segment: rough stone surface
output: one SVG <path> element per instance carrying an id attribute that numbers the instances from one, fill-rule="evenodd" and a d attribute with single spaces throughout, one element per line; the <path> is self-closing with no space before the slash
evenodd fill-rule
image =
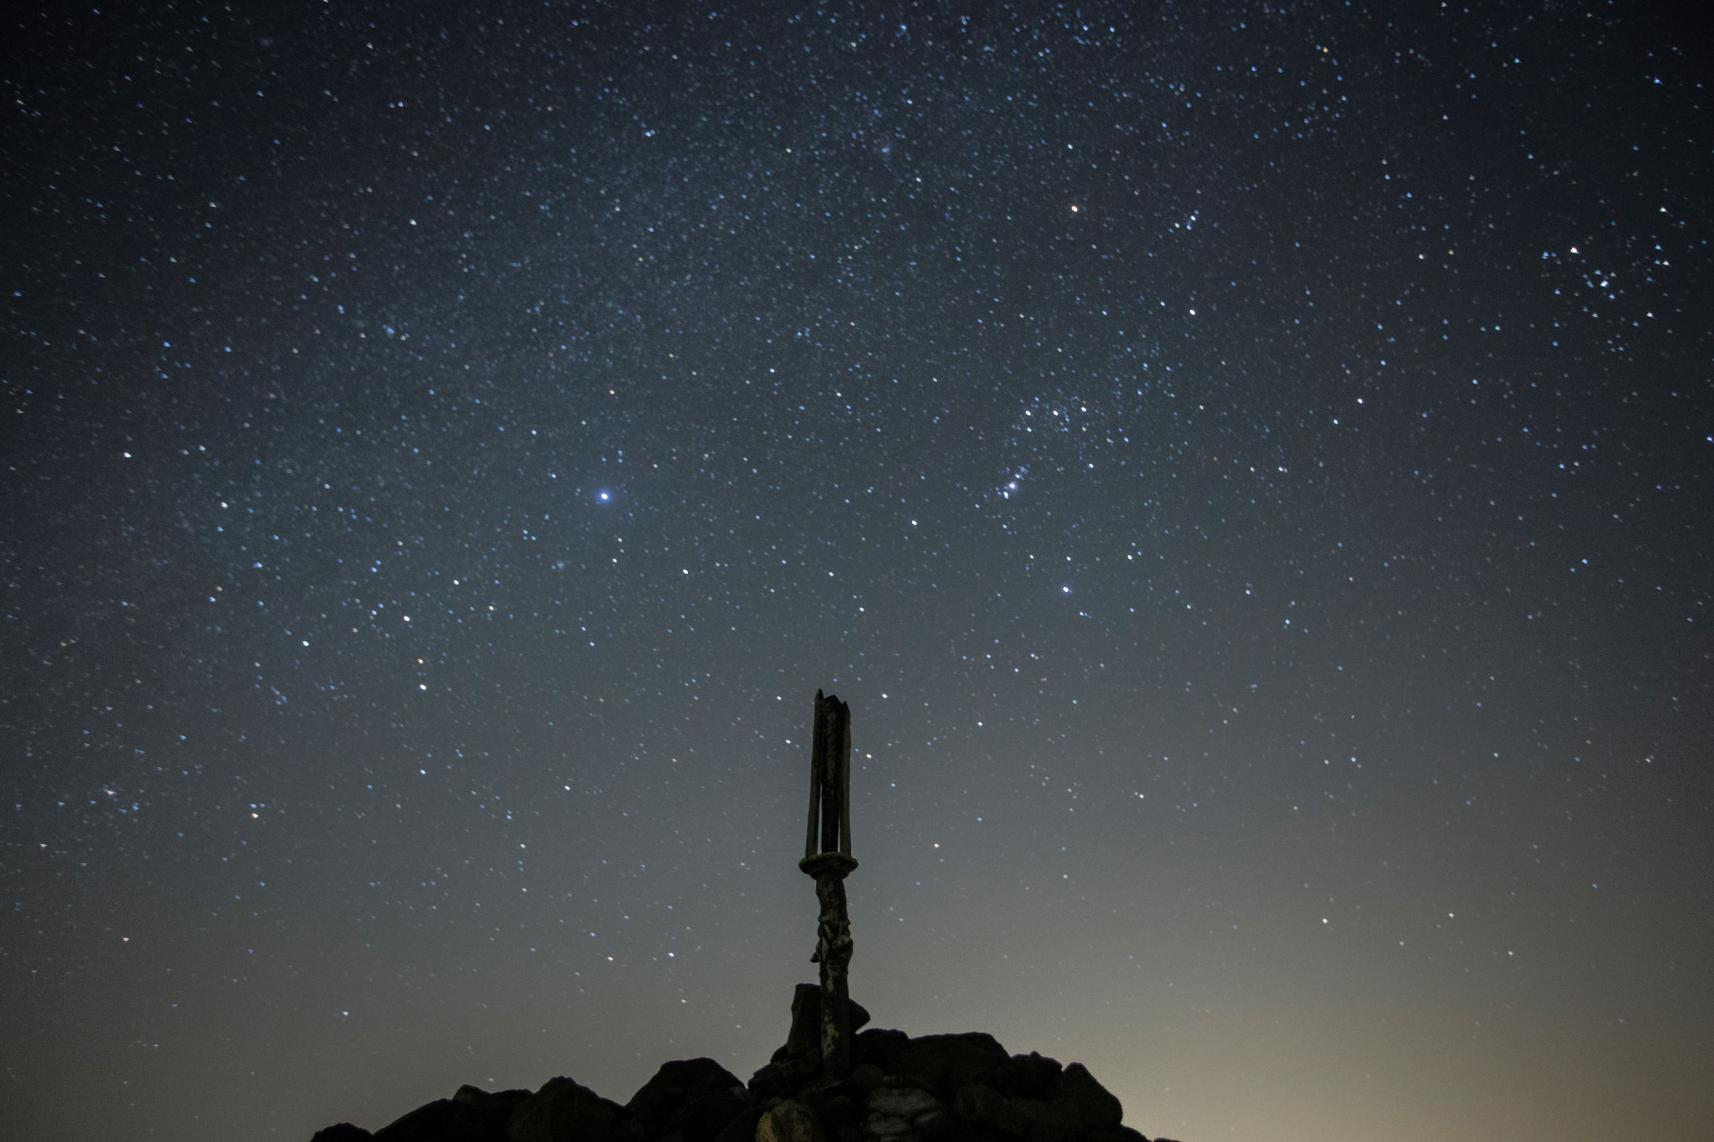
<path id="1" fill-rule="evenodd" d="M 763 1107 L 751 1101 L 739 1115 L 726 1124 L 715 1138 L 713 1142 L 753 1142 Z"/>
<path id="2" fill-rule="evenodd" d="M 889 1141 L 933 1136 L 944 1124 L 946 1113 L 944 1105 L 928 1088 L 908 1079 L 891 1078 L 869 1093 L 866 1113 L 862 1125 L 863 1138 Z"/>
<path id="3" fill-rule="evenodd" d="M 1040 1114 L 1031 1114 L 1027 1108 L 1030 1104 L 1019 1105 L 1005 1095 L 989 1087 L 977 1085 L 970 1085 L 959 1088 L 953 1104 L 958 1114 L 968 1121 L 987 1126 L 1011 1138 L 1030 1138 L 1035 1132 Z"/>
<path id="4" fill-rule="evenodd" d="M 909 1076 L 921 1080 L 944 1101 L 951 1101 L 959 1087 L 966 1085 L 1001 1086 L 1011 1057 L 990 1034 L 980 1032 L 926 1036 L 911 1038 L 898 1032 L 867 1031 L 857 1037 L 857 1062 L 875 1064 L 887 1075 Z"/>
<path id="5" fill-rule="evenodd" d="M 880 1085 L 884 1073 L 874 1064 L 864 1063 L 854 1067 L 849 1080 L 855 1087 L 866 1093 Z"/>
<path id="6" fill-rule="evenodd" d="M 760 1100 L 791 1095 L 801 1090 L 819 1075 L 819 1059 L 812 1055 L 788 1057 L 765 1065 L 754 1073 L 748 1083 L 748 1089 L 752 1098 Z"/>
<path id="7" fill-rule="evenodd" d="M 727 1124 L 745 1110 L 748 1098 L 743 1082 L 711 1058 L 698 1058 L 664 1063 L 649 1081 L 635 1093 L 624 1109 L 641 1130 L 646 1141 L 677 1136 L 688 1142 L 712 1142 Z"/>
<path id="8" fill-rule="evenodd" d="M 551 1080 L 517 1107 L 509 1117 L 505 1131 L 506 1142 L 567 1142 L 572 1139 L 582 1142 L 638 1142 L 641 1132 L 623 1118 L 623 1109 L 568 1078 L 560 1077 Z"/>
<path id="9" fill-rule="evenodd" d="M 888 1085 L 876 1089 L 869 1095 L 868 1106 L 872 1114 L 903 1118 L 909 1120 L 926 1113 L 937 1112 L 942 1109 L 941 1103 L 929 1090 L 915 1086 L 898 1086 Z"/>
<path id="10" fill-rule="evenodd" d="M 899 1030 L 880 1028 L 871 1028 L 857 1035 L 854 1041 L 854 1051 L 857 1065 L 872 1064 L 886 1072 L 885 1061 L 899 1052 L 910 1040 L 910 1036 Z"/>
<path id="11" fill-rule="evenodd" d="M 821 1029 L 821 992 L 818 984 L 796 984 L 791 1009 L 791 1024 L 786 1043 L 773 1052 L 771 1060 L 776 1062 L 790 1057 L 813 1056 L 819 1057 Z M 850 1019 L 850 1028 L 853 1035 L 869 1023 L 871 1016 L 862 1005 L 848 998 L 847 1003 Z"/>
<path id="12" fill-rule="evenodd" d="M 774 1061 L 790 1056 L 803 1056 L 819 1051 L 820 1021 L 820 990 L 817 984 L 799 983 L 795 988 L 791 1008 L 791 1022 L 786 1043 L 773 1054 Z"/>
<path id="13" fill-rule="evenodd" d="M 824 1137 L 813 1112 L 803 1103 L 792 1100 L 781 1100 L 764 1111 L 758 1122 L 754 1136 L 754 1142 L 824 1142 Z"/>
<path id="14" fill-rule="evenodd" d="M 846 1137 L 857 1129 L 863 1117 L 863 1111 L 858 1099 L 847 1093 L 840 1093 L 819 1101 L 812 1107 L 825 1136 L 831 1139 L 838 1139 Z"/>

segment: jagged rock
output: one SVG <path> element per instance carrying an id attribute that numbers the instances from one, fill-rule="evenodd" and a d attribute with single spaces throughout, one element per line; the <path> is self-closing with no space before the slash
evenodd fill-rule
<path id="1" fill-rule="evenodd" d="M 1063 1068 L 1058 1060 L 1032 1052 L 1027 1055 L 1013 1055 L 1006 1070 L 1006 1080 L 1003 1093 L 1014 1096 L 1033 1099 L 1045 1099 L 1050 1097 Z"/>
<path id="2" fill-rule="evenodd" d="M 371 1132 L 347 1122 L 343 1122 L 322 1129 L 313 1136 L 311 1142 L 369 1142 L 373 1137 Z"/>
<path id="3" fill-rule="evenodd" d="M 795 1094 L 816 1078 L 820 1069 L 819 1058 L 813 1054 L 786 1058 L 764 1065 L 754 1073 L 748 1083 L 748 1089 L 752 1098 L 761 1101 Z"/>
<path id="4" fill-rule="evenodd" d="M 869 1093 L 862 1131 L 863 1138 L 887 1142 L 931 1136 L 941 1131 L 945 1124 L 945 1107 L 929 1088 L 908 1079 L 890 1078 Z"/>
<path id="5" fill-rule="evenodd" d="M 530 1091 L 522 1089 L 514 1089 L 496 1092 L 490 1092 L 466 1083 L 453 1096 L 453 1100 L 470 1106 L 484 1118 L 486 1132 L 497 1139 L 504 1137 L 506 1124 L 515 1108 L 532 1095 Z"/>
<path id="6" fill-rule="evenodd" d="M 777 1062 L 787 1058 L 809 1055 L 820 1056 L 821 995 L 819 986 L 814 984 L 800 984 L 795 987 L 791 1008 L 791 1024 L 787 1042 L 773 1053 L 771 1061 Z M 871 1017 L 868 1011 L 855 1000 L 847 999 L 851 1028 L 854 1034 L 870 1021 Z"/>
<path id="7" fill-rule="evenodd" d="M 823 1142 L 823 1135 L 814 1113 L 804 1104 L 791 1100 L 781 1100 L 766 1109 L 759 1118 L 753 1142 Z"/>
<path id="8" fill-rule="evenodd" d="M 823 1105 L 836 1098 L 845 1098 L 855 1102 L 862 1101 L 866 1093 L 856 1086 L 849 1077 L 842 1079 L 832 1079 L 825 1076 L 817 1076 L 814 1080 L 792 1096 L 795 1100 L 803 1103 L 819 1114 Z"/>
<path id="9" fill-rule="evenodd" d="M 1119 1126 L 1123 1115 L 1121 1101 L 1099 1084 L 1082 1064 L 1074 1062 L 1063 1069 L 1054 1088 L 1052 1102 L 1056 1109 L 1080 1131 L 1093 1132 Z"/>
<path id="10" fill-rule="evenodd" d="M 797 1095 L 820 1075 L 820 990 L 816 984 L 799 984 L 795 989 L 792 1004 L 792 1022 L 787 1042 L 773 1052 L 770 1062 L 757 1070 L 747 1084 L 750 1097 L 760 1100 Z M 866 1025 L 872 1016 L 855 1000 L 848 1000 L 853 1032 Z"/>
<path id="11" fill-rule="evenodd" d="M 774 1052 L 770 1061 L 778 1061 L 784 1058 L 818 1054 L 820 1049 L 820 990 L 817 985 L 799 984 L 795 987 L 791 1007 L 791 1021 L 786 1043 Z"/>
<path id="12" fill-rule="evenodd" d="M 886 1084 L 871 1092 L 867 1105 L 872 1114 L 911 1120 L 921 1115 L 942 1110 L 942 1105 L 930 1090 L 914 1084 Z"/>
<path id="13" fill-rule="evenodd" d="M 1011 1138 L 1031 1138 L 1037 1131 L 1043 1109 L 1040 1104 L 1011 1099 L 993 1088 L 977 1085 L 959 1087 L 953 1106 L 962 1118 L 991 1128 Z"/>
<path id="14" fill-rule="evenodd" d="M 911 1039 L 905 1032 L 893 1029 L 871 1028 L 855 1036 L 853 1046 L 854 1059 L 859 1066 L 866 1063 L 879 1067 L 885 1074 L 885 1060 L 899 1052 Z"/>
<path id="15" fill-rule="evenodd" d="M 744 1084 L 713 1059 L 698 1058 L 664 1063 L 649 1081 L 633 1095 L 625 1110 L 640 1127 L 645 1139 L 654 1140 L 676 1135 L 686 1142 L 711 1142 L 729 1122 L 743 1112 L 748 1103 Z"/>
<path id="16" fill-rule="evenodd" d="M 859 1063 L 871 1063 L 888 1076 L 909 1076 L 919 1079 L 944 1101 L 951 1101 L 959 1087 L 967 1085 L 999 1086 L 1003 1084 L 1010 1057 L 1005 1050 L 991 1035 L 981 1032 L 925 1036 L 913 1038 L 896 1031 L 868 1030 L 856 1037 L 854 1055 Z"/>
<path id="17" fill-rule="evenodd" d="M 566 1142 L 569 1138 L 581 1142 L 640 1142 L 641 1132 L 623 1117 L 622 1108 L 569 1078 L 554 1078 L 517 1106 L 508 1119 L 505 1131 L 506 1142 Z"/>
<path id="18" fill-rule="evenodd" d="M 883 1078 L 883 1072 L 873 1064 L 865 1063 L 854 1066 L 849 1080 L 856 1088 L 865 1094 L 880 1085 Z"/>
<path id="19" fill-rule="evenodd" d="M 479 1108 L 493 1108 L 499 1106 L 506 1106 L 511 1108 L 531 1097 L 532 1092 L 526 1089 L 519 1088 L 490 1092 L 470 1084 L 462 1084 L 453 1096 L 454 1101 L 464 1102 Z"/>
<path id="20" fill-rule="evenodd" d="M 1139 1132 L 1131 1128 L 1122 1125 L 1091 1135 L 1091 1142 L 1150 1142 L 1147 1138 Z M 1173 1142 L 1169 1139 L 1159 1139 L 1158 1142 Z"/>
<path id="21" fill-rule="evenodd" d="M 745 1109 L 727 1123 L 715 1137 L 714 1142 L 753 1142 L 762 1112 L 762 1106 L 753 1101 L 746 1104 Z"/>
<path id="22" fill-rule="evenodd" d="M 554 1078 L 535 1093 L 515 1089 L 491 1093 L 471 1085 L 408 1114 L 373 1135 L 346 1122 L 319 1132 L 311 1142 L 835 1142 L 1148 1142 L 1142 1135 L 1122 1125 L 1123 1107 L 1080 1063 L 1066 1065 L 1035 1053 L 1012 1056 L 990 1035 L 979 1033 L 911 1037 L 900 1031 L 869 1029 L 854 1037 L 852 1072 L 842 1078 L 821 1075 L 818 1054 L 789 1055 L 758 1070 L 746 1087 L 712 1058 L 666 1062 L 623 1108 L 568 1078 Z M 808 1001 L 799 1000 L 795 1014 L 801 1021 Z"/>
<path id="23" fill-rule="evenodd" d="M 493 1131 L 491 1122 L 478 1110 L 467 1103 L 448 1099 L 439 1099 L 417 1108 L 373 1134 L 375 1142 L 497 1142 L 501 1136 Z"/>
<path id="24" fill-rule="evenodd" d="M 816 1115 L 826 1137 L 833 1139 L 847 1138 L 856 1133 L 863 1116 L 859 1103 L 850 1093 L 839 1093 L 819 1100 L 814 1107 Z"/>

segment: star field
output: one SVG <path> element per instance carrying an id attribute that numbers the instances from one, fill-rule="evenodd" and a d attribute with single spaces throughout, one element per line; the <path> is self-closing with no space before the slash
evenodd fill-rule
<path id="1" fill-rule="evenodd" d="M 853 705 L 852 992 L 884 1027 L 991 1031 L 1010 1049 L 1084 1061 L 1149 1137 L 1373 1140 L 1701 1138 L 1713 1109 L 1714 573 L 1710 91 L 1703 39 L 1663 10 L 1602 4 L 1451 6 L 375 3 L 38 7 L 11 15 L 4 132 L 0 768 L 0 1135 L 29 1139 L 307 1137 L 341 1118 L 373 1128 L 461 1083 L 533 1087 L 564 1073 L 622 1102 L 666 1059 L 708 1054 L 745 1076 L 785 1038 L 792 983 L 813 978 L 814 891 L 797 869 L 815 689 Z"/>

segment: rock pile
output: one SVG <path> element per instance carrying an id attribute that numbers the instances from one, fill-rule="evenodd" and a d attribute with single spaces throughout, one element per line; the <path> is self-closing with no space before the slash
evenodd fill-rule
<path id="1" fill-rule="evenodd" d="M 910 1037 L 899 1031 L 870 1029 L 855 1035 L 852 1073 L 836 1082 L 818 1074 L 819 990 L 802 984 L 794 997 L 792 1030 L 786 1044 L 745 1084 L 710 1058 L 667 1062 L 623 1107 L 566 1078 L 554 1078 L 537 1091 L 488 1092 L 464 1085 L 450 1098 L 428 1103 L 374 1133 L 345 1123 L 317 1132 L 312 1142 L 979 1142 L 1147 1142 L 1143 1135 L 1121 1124 L 1122 1106 L 1080 1063 L 1065 1065 L 1039 1054 L 1011 1055 L 986 1032 Z M 868 1022 L 868 1013 L 852 1003 L 854 1029 Z"/>

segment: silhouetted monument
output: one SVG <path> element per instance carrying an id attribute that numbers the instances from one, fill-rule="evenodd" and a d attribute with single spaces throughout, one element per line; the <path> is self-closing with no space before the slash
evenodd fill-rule
<path id="1" fill-rule="evenodd" d="M 981 1032 L 911 1036 L 896 1030 L 864 1028 L 870 1014 L 848 996 L 847 969 L 853 951 L 843 880 L 858 866 L 850 851 L 850 713 L 847 704 L 817 691 L 815 704 L 808 825 L 802 870 L 815 879 L 819 908 L 817 949 L 820 983 L 795 986 L 787 1041 L 745 1084 L 710 1057 L 667 1062 L 622 1106 L 562 1075 L 535 1090 L 487 1091 L 467 1085 L 404 1115 L 374 1133 L 345 1122 L 318 1132 L 311 1142 L 848 1142 L 1149 1142 L 1122 1123 L 1123 1107 L 1082 1065 L 1031 1054 L 1010 1055 L 992 1036 Z"/>
<path id="2" fill-rule="evenodd" d="M 818 690 L 815 698 L 809 806 L 805 853 L 799 868 L 815 879 L 819 910 L 817 950 L 811 960 L 820 965 L 820 1057 L 823 1074 L 841 1077 L 850 1071 L 852 1031 L 848 999 L 848 967 L 853 951 L 843 880 L 859 863 L 851 855 L 850 812 L 850 712 L 847 704 Z"/>

